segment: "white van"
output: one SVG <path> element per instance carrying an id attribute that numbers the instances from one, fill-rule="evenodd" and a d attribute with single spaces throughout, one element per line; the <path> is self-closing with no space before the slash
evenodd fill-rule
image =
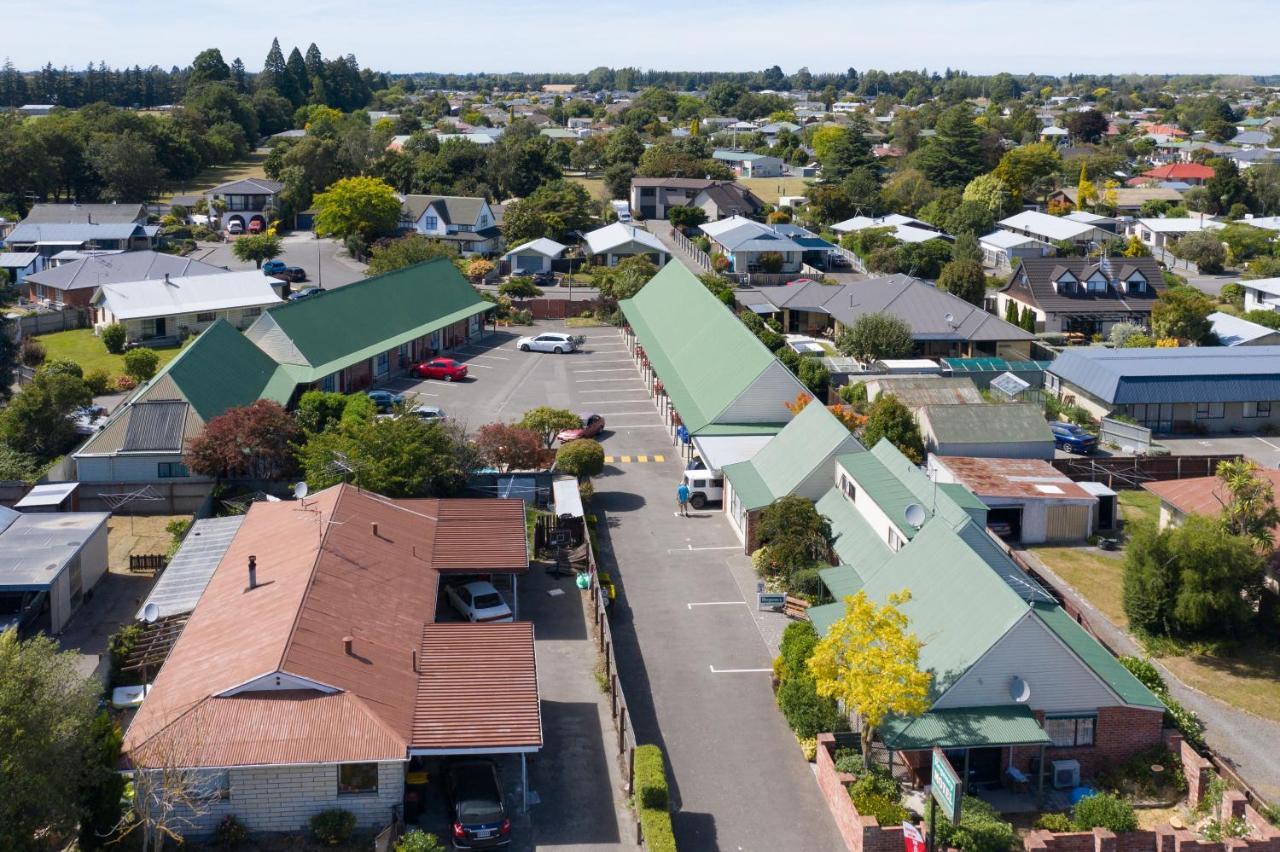
<path id="1" fill-rule="evenodd" d="M 616 214 L 618 222 L 625 223 L 632 221 L 632 216 L 628 200 L 614 200 L 609 203 Z"/>
<path id="2" fill-rule="evenodd" d="M 696 509 L 702 509 L 708 502 L 721 502 L 723 498 L 723 489 L 724 481 L 722 472 L 718 470 L 709 470 L 704 467 L 700 466 L 696 468 L 689 468 L 684 472 L 683 481 L 690 491 L 690 504 Z M 699 459 L 694 462 L 700 465 Z"/>

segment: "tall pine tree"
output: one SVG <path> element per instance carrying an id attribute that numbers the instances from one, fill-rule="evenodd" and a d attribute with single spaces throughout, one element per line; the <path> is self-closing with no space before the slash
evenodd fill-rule
<path id="1" fill-rule="evenodd" d="M 284 95 L 291 100 L 295 108 L 307 102 L 311 89 L 310 80 L 305 61 L 299 49 L 295 46 L 289 55 L 286 65 L 286 75 L 290 91 Z"/>
<path id="2" fill-rule="evenodd" d="M 257 80 L 257 90 L 272 90 L 279 94 L 284 94 L 283 88 L 287 71 L 286 62 L 277 38 L 273 38 L 272 44 L 265 61 L 263 70 Z"/>

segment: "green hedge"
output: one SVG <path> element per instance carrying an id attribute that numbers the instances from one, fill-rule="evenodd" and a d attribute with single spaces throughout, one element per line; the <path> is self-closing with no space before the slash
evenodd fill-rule
<path id="1" fill-rule="evenodd" d="M 669 808 L 669 795 L 662 750 L 657 745 L 642 745 L 637 747 L 635 754 L 634 773 L 635 795 L 637 807 L 665 810 Z"/>
<path id="2" fill-rule="evenodd" d="M 635 753 L 634 772 L 634 786 L 635 802 L 647 852 L 677 852 L 669 807 L 670 801 L 663 754 L 659 746 L 650 744 L 638 746 Z"/>

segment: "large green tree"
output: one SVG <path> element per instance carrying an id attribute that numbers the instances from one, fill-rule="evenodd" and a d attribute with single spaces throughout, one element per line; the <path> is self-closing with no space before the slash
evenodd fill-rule
<path id="1" fill-rule="evenodd" d="M 87 405 L 92 401 L 92 394 L 83 379 L 66 373 L 40 369 L 31 382 L 23 387 L 0 413 L 0 441 L 15 450 L 46 460 L 66 451 L 76 438 L 71 415 L 76 408 Z"/>
<path id="2" fill-rule="evenodd" d="M 476 466 L 476 453 L 458 429 L 439 423 L 427 423 L 414 416 L 357 418 L 344 417 L 339 423 L 323 432 L 309 436 L 300 449 L 299 458 L 308 484 L 316 490 L 344 481 L 352 482 L 363 488 L 391 497 L 455 496 L 463 489 L 468 475 Z"/>
<path id="3" fill-rule="evenodd" d="M 280 238 L 272 234 L 263 233 L 242 236 L 235 240 L 232 249 L 236 258 L 244 262 L 254 261 L 257 268 L 261 269 L 263 262 L 277 257 L 284 251 Z"/>
<path id="4" fill-rule="evenodd" d="M 316 232 L 321 235 L 344 238 L 355 235 L 367 240 L 394 233 L 400 216 L 401 203 L 393 188 L 379 179 L 368 177 L 352 177 L 339 180 L 314 198 Z"/>
<path id="5" fill-rule="evenodd" d="M 882 439 L 889 440 L 912 462 L 919 464 L 924 461 L 925 449 L 919 427 L 911 411 L 892 394 L 882 394 L 870 407 L 861 435 L 862 442 L 869 447 L 873 447 Z"/>
<path id="6" fill-rule="evenodd" d="M 56 836 L 72 832 L 82 817 L 81 781 L 88 773 L 98 773 L 92 762 L 92 728 L 99 691 L 98 686 L 79 671 L 78 654 L 60 651 L 55 641 L 41 634 L 20 642 L 15 628 L 0 633 L 0 749 L 4 770 L 0 775 L 0 824 L 6 850 L 38 852 L 49 849 L 47 831 Z"/>
<path id="7" fill-rule="evenodd" d="M 592 202 L 588 193 L 580 184 L 562 180 L 558 180 L 541 185 L 530 196 L 508 203 L 504 211 L 502 229 L 507 246 L 517 246 L 525 242 L 542 237 L 562 239 L 567 235 L 589 228 L 592 220 Z"/>
<path id="8" fill-rule="evenodd" d="M 986 276 L 980 263 L 972 259 L 952 260 L 944 266 L 937 280 L 937 287 L 974 305 L 982 306 L 986 291 Z"/>
<path id="9" fill-rule="evenodd" d="M 1162 291 L 1151 309 L 1151 326 L 1155 338 L 1174 338 L 1200 342 L 1210 336 L 1212 325 L 1208 315 L 1216 311 L 1216 303 L 1203 293 L 1190 287 L 1173 287 Z"/>
<path id="10" fill-rule="evenodd" d="M 936 134 L 916 155 L 916 165 L 933 184 L 942 187 L 962 187 L 984 170 L 985 156 L 982 146 L 982 131 L 975 123 L 968 104 L 960 104 L 941 113 L 935 128 Z"/>
<path id="11" fill-rule="evenodd" d="M 836 345 L 846 355 L 868 362 L 890 358 L 899 358 L 909 356 L 914 348 L 913 332 L 909 324 L 900 318 L 890 314 L 875 313 L 862 315 L 849 327 L 844 329 L 837 338 Z"/>
<path id="12" fill-rule="evenodd" d="M 401 238 L 377 243 L 371 248 L 369 264 L 366 269 L 366 275 L 377 275 L 440 257 L 445 257 L 451 260 L 458 257 L 458 251 L 452 244 L 415 233 Z"/>

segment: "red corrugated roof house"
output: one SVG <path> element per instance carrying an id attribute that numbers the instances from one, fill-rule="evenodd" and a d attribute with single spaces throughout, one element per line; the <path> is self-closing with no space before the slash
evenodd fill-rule
<path id="1" fill-rule="evenodd" d="M 305 829 L 311 814 L 334 806 L 355 812 L 362 827 L 382 827 L 403 802 L 405 764 L 414 754 L 529 753 L 542 747 L 533 632 L 530 623 L 433 625 L 441 574 L 522 573 L 529 567 L 522 500 L 392 500 L 348 486 L 335 486 L 301 501 L 253 504 L 125 735 L 124 756 L 134 769 L 194 768 L 213 792 L 206 813 L 193 818 L 193 834 L 209 831 L 228 813 L 257 832 Z M 457 701 L 459 684 L 487 684 L 483 700 Z"/>

